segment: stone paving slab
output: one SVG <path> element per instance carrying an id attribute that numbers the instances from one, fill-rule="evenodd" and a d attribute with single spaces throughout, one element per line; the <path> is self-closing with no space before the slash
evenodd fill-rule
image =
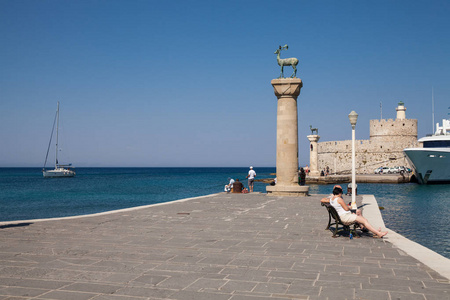
<path id="1" fill-rule="evenodd" d="M 369 233 L 350 240 L 345 234 L 333 239 L 330 231 L 324 230 L 328 221 L 326 209 L 320 206 L 321 194 L 305 197 L 270 197 L 264 194 L 227 194 L 223 193 L 162 204 L 90 216 L 40 221 L 34 220 L 13 224 L 0 223 L 0 299 L 114 299 L 118 300 L 157 299 L 279 300 L 294 299 L 372 299 L 376 300 L 419 299 L 424 300 L 449 299 L 449 280 L 386 239 L 375 239 Z M 364 198 L 358 195 L 357 200 L 360 205 Z"/>

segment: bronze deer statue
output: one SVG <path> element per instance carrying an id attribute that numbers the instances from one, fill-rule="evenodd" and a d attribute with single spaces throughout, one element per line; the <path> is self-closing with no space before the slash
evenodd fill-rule
<path id="1" fill-rule="evenodd" d="M 286 46 L 279 46 L 279 50 L 278 48 L 274 53 L 275 54 L 277 54 L 277 61 L 279 66 L 281 66 L 281 73 L 279 78 L 284 78 L 284 76 L 283 72 L 284 66 L 292 66 L 294 71 L 290 78 L 292 78 L 296 77 L 297 68 L 296 67 L 299 61 L 298 59 L 293 57 L 291 58 L 282 59 L 280 58 L 280 54 L 282 50 L 286 50 L 288 49 L 288 45 L 284 45 Z"/>

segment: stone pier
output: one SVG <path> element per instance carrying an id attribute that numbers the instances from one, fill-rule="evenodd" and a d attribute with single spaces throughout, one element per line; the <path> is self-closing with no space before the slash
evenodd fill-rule
<path id="1" fill-rule="evenodd" d="M 423 300 L 448 300 L 450 295 L 450 260 L 388 229 L 388 235 L 382 239 L 373 238 L 371 234 L 358 231 L 362 237 L 350 239 L 347 232 L 338 232 L 338 238 L 332 238 L 332 232 L 325 229 L 328 222 L 328 213 L 319 200 L 327 195 L 311 195 L 306 202 L 294 197 L 269 197 L 260 193 L 242 194 L 220 193 L 211 195 L 93 215 L 46 220 L 31 220 L 19 222 L 0 223 L 0 299 L 25 300 L 29 299 L 154 300 L 264 300 L 312 299 Z M 378 204 L 372 195 L 359 195 L 355 199 L 372 225 L 385 228 Z"/>
<path id="2" fill-rule="evenodd" d="M 297 102 L 297 97 L 299 96 L 302 85 L 301 79 L 297 78 L 281 78 L 272 80 L 271 83 L 273 85 L 275 94 L 278 98 L 277 113 L 277 155 L 276 162 L 277 184 L 266 188 L 268 195 L 281 196 L 308 196 L 309 186 L 300 186 L 298 183 L 298 125 Z"/>
<path id="3" fill-rule="evenodd" d="M 317 144 L 321 136 L 317 135 L 309 135 L 307 137 L 310 142 L 310 171 L 309 175 L 312 176 L 319 176 L 320 174 L 319 170 L 318 169 L 318 149 Z"/>

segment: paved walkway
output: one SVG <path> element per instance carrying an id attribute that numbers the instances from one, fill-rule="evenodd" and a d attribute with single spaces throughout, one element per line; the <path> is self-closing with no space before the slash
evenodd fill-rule
<path id="1" fill-rule="evenodd" d="M 327 211 L 319 205 L 320 195 L 302 198 L 276 197 L 255 193 L 251 194 L 220 194 L 113 213 L 61 220 L 35 221 L 20 224 L 0 225 L 0 299 L 96 299 L 129 300 L 134 299 L 251 300 L 322 299 L 363 299 L 390 300 L 405 299 L 435 300 L 449 299 L 449 283 L 447 279 L 384 239 L 374 239 L 369 234 L 353 240 L 343 236 L 333 239 L 330 231 L 324 230 L 328 220 Z M 363 197 L 357 196 L 359 203 Z"/>

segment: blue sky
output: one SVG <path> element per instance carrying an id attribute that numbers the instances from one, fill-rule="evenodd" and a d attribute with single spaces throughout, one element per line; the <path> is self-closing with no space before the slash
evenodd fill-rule
<path id="1" fill-rule="evenodd" d="M 279 45 L 289 44 L 289 51 L 282 51 L 282 57 L 298 57 L 298 75 L 305 83 L 298 100 L 299 120 L 299 157 L 301 166 L 309 163 L 309 125 L 319 128 L 320 141 L 351 139 L 351 128 L 347 115 L 354 109 L 359 115 L 356 133 L 357 139 L 369 139 L 369 120 L 380 118 L 380 102 L 383 102 L 383 118 L 394 118 L 398 101 L 405 101 L 407 118 L 419 119 L 419 137 L 432 132 L 431 91 L 434 87 L 435 122 L 447 116 L 450 99 L 450 2 L 446 1 L 218 1 L 42 1 L 1 0 L 0 5 L 0 167 L 43 165 L 57 101 L 61 102 L 61 157 L 78 167 L 129 166 L 157 167 L 172 166 L 276 166 L 276 99 L 270 81 L 280 75 L 274 52 Z M 285 67 L 285 73 L 290 75 L 291 69 Z"/>

